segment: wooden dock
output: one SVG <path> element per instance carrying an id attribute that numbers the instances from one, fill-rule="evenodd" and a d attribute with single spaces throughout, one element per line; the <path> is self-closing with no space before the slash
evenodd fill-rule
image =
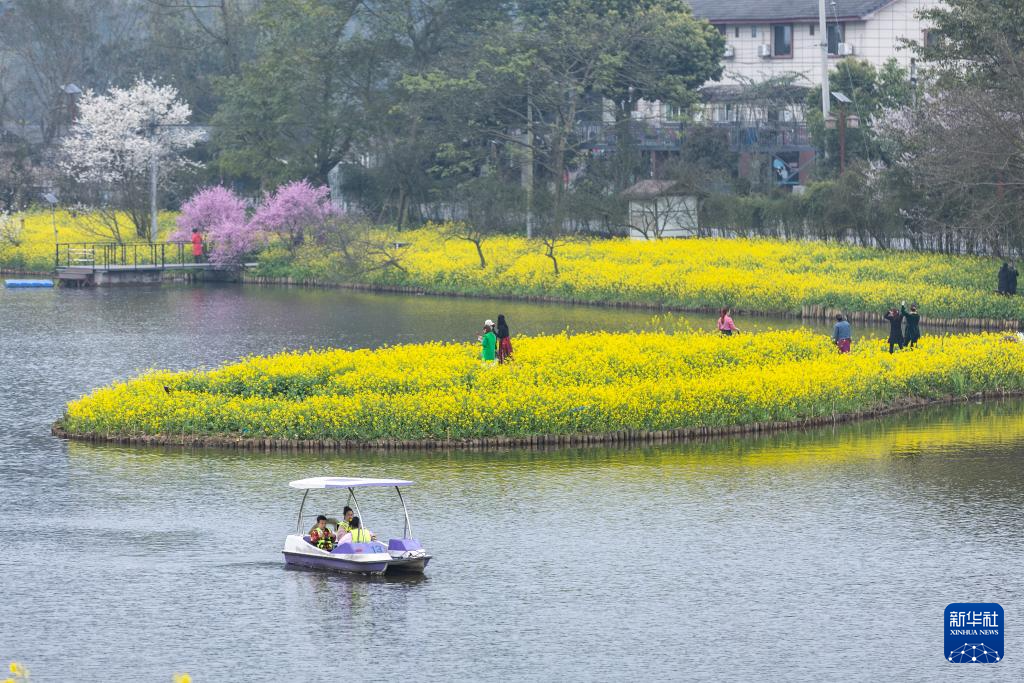
<path id="1" fill-rule="evenodd" d="M 228 275 L 236 272 L 236 267 L 210 263 L 193 257 L 191 253 L 191 242 L 166 242 L 159 243 L 59 243 L 56 248 L 55 265 L 57 279 L 62 285 L 79 286 L 96 286 L 120 284 L 136 284 L 157 283 L 163 280 L 168 273 L 184 273 L 215 272 Z"/>

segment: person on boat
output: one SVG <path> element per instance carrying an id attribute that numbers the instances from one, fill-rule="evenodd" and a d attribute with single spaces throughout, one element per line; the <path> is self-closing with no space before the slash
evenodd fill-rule
<path id="1" fill-rule="evenodd" d="M 351 521 L 354 515 L 352 508 L 346 505 L 343 511 L 343 517 L 337 524 L 336 533 L 339 537 L 350 531 L 351 527 Z"/>
<path id="2" fill-rule="evenodd" d="M 316 524 L 310 532 L 310 542 L 317 547 L 328 552 L 332 550 L 334 546 L 335 536 L 327 526 L 327 517 L 324 515 L 318 515 Z"/>
<path id="3" fill-rule="evenodd" d="M 496 330 L 497 344 L 497 359 L 499 364 L 502 364 L 510 359 L 512 354 L 512 346 L 510 340 L 510 333 L 508 325 L 504 315 L 499 313 L 497 320 Z"/>
<path id="4" fill-rule="evenodd" d="M 884 319 L 890 322 L 890 331 L 888 339 L 889 349 L 891 355 L 897 345 L 902 351 L 904 344 L 902 325 L 903 317 L 897 308 L 893 307 L 884 315 Z"/>
<path id="5" fill-rule="evenodd" d="M 920 315 L 917 310 L 917 305 L 912 303 L 908 312 L 906 306 L 906 302 L 901 302 L 901 313 L 905 321 L 904 338 L 905 345 L 911 348 L 914 348 L 921 336 L 919 324 L 920 320 Z"/>
<path id="6" fill-rule="evenodd" d="M 359 517 L 353 517 L 350 524 L 351 530 L 342 537 L 339 541 L 339 545 L 345 543 L 366 543 L 375 539 L 375 535 L 370 531 L 362 527 Z"/>
<path id="7" fill-rule="evenodd" d="M 731 309 L 727 307 L 721 308 L 720 317 L 717 322 L 717 327 L 720 333 L 727 336 L 735 333 L 739 333 L 740 331 L 735 325 L 733 320 L 730 316 Z"/>
<path id="8" fill-rule="evenodd" d="M 486 362 L 494 362 L 496 355 L 497 339 L 494 333 L 494 322 L 488 319 L 484 322 L 483 334 L 477 338 L 481 343 L 481 359 Z"/>
<path id="9" fill-rule="evenodd" d="M 843 314 L 837 314 L 832 336 L 833 341 L 837 347 L 840 354 L 850 353 L 852 340 L 852 327 Z"/>

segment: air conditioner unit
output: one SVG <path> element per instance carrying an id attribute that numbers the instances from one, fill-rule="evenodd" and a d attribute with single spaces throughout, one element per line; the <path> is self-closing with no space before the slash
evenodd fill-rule
<path id="1" fill-rule="evenodd" d="M 772 56 L 771 51 L 771 46 L 767 44 L 762 44 L 758 46 L 758 55 L 763 58 L 768 58 Z"/>
<path id="2" fill-rule="evenodd" d="M 839 56 L 851 56 L 855 54 L 855 48 L 853 44 L 845 43 L 838 43 L 838 52 L 837 50 Z"/>
<path id="3" fill-rule="evenodd" d="M 731 59 L 735 57 L 735 47 L 731 45 L 726 45 L 724 49 L 723 57 L 726 59 Z"/>

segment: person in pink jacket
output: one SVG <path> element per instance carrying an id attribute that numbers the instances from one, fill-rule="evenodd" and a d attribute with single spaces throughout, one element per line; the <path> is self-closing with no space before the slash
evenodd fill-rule
<path id="1" fill-rule="evenodd" d="M 717 327 L 721 334 L 726 335 L 730 335 L 741 332 L 738 330 L 729 314 L 732 310 L 727 307 L 721 309 L 721 315 L 717 322 Z"/>

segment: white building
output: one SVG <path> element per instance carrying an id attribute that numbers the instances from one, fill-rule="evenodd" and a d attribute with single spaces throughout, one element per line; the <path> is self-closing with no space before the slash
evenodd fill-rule
<path id="1" fill-rule="evenodd" d="M 802 74 L 808 86 L 821 86 L 821 45 L 823 41 L 819 31 L 819 0 L 689 0 L 696 17 L 708 20 L 722 32 L 728 43 L 723 83 L 737 83 L 739 78 L 756 81 L 792 73 Z M 940 0 L 826 0 L 827 27 L 826 36 L 831 61 L 852 55 L 879 67 L 893 57 L 905 68 L 909 68 L 912 52 L 901 48 L 902 40 L 928 41 L 928 25 L 916 16 L 918 11 L 939 6 Z"/>
<path id="2" fill-rule="evenodd" d="M 879 68 L 892 58 L 909 71 L 914 53 L 903 45 L 905 40 L 929 42 L 928 24 L 917 16 L 921 10 L 939 7 L 942 0 L 826 0 L 826 28 L 824 37 L 819 29 L 819 0 L 688 0 L 695 16 L 713 23 L 727 40 L 722 80 L 708 83 L 702 88 L 703 104 L 697 119 L 728 132 L 730 147 L 739 154 L 739 173 L 741 177 L 762 178 L 772 175 L 776 184 L 797 187 L 814 179 L 817 153 L 804 124 L 808 91 L 821 88 L 823 42 L 827 44 L 830 71 L 843 57 L 864 60 Z M 655 129 L 678 117 L 679 113 L 663 103 L 640 101 L 633 117 Z M 745 87 L 778 78 L 769 88 Z M 844 91 L 843 83 L 829 83 L 831 91 Z"/>
<path id="3" fill-rule="evenodd" d="M 682 190 L 675 181 L 646 179 L 638 182 L 623 192 L 623 196 L 629 201 L 629 215 L 630 237 L 634 239 L 657 239 L 677 237 L 693 237 L 698 235 L 700 204 L 698 198 Z"/>

